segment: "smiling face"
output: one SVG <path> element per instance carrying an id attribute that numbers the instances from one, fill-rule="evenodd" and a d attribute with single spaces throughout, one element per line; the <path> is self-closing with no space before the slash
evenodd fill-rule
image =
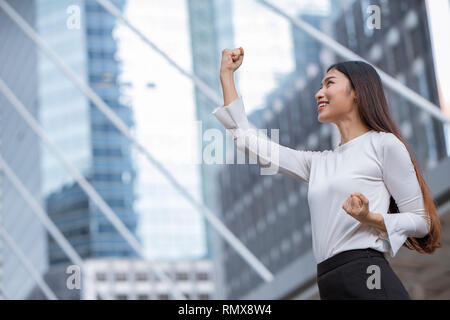
<path id="1" fill-rule="evenodd" d="M 357 111 L 357 106 L 355 102 L 355 93 L 348 78 L 341 72 L 335 69 L 331 69 L 323 78 L 320 89 L 315 95 L 317 106 L 318 118 L 319 122 L 325 123 L 336 122 L 347 117 L 352 113 Z M 323 103 L 325 104 L 323 108 Z"/>

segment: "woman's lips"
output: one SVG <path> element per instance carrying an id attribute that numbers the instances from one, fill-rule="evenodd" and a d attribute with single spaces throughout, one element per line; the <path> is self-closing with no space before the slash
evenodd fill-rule
<path id="1" fill-rule="evenodd" d="M 318 107 L 318 110 L 319 112 L 325 108 L 328 104 L 326 104 L 326 105 Z"/>

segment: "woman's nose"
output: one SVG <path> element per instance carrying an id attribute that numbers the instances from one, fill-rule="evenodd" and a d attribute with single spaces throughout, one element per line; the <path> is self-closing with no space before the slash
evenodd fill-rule
<path id="1" fill-rule="evenodd" d="M 323 96 L 321 89 L 315 94 L 315 97 L 318 102 Z"/>

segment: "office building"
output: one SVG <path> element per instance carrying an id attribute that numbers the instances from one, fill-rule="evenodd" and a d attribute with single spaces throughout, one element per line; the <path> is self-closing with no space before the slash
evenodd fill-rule
<path id="1" fill-rule="evenodd" d="M 38 83 L 38 58 L 34 44 L 12 20 L 0 8 L 0 38 L 2 42 L 0 46 L 0 77 L 30 113 L 33 117 L 37 118 L 39 114 Z M 4 160 L 27 190 L 37 202 L 42 204 L 41 182 L 42 176 L 39 170 L 41 159 L 40 143 L 38 138 L 0 91 L 0 153 Z M 47 258 L 47 245 L 45 229 L 29 205 L 23 198 L 0 167 L 0 218 L 2 225 L 39 273 L 43 274 L 48 267 Z M 8 299 L 24 299 L 35 284 L 34 280 L 7 244 L 0 237 L 0 271 L 1 279 L 0 290 L 3 296 Z M 19 0 L 6 2 L 32 26 L 36 27 L 36 1 Z"/>
<path id="2" fill-rule="evenodd" d="M 83 174 L 131 232 L 135 233 L 137 218 L 134 209 L 134 181 L 136 173 L 133 165 L 131 153 L 131 144 L 79 89 L 58 70 L 55 64 L 42 54 L 39 61 L 40 97 L 41 104 L 40 115 L 41 122 L 48 135 L 64 153 L 70 162 Z M 134 124 L 132 108 L 122 95 L 118 77 L 120 73 L 120 62 L 116 59 L 117 44 L 112 34 L 117 20 L 96 2 L 91 0 L 75 3 L 68 1 L 42 1 L 37 1 L 37 24 L 39 34 L 65 61 L 112 109 L 131 129 Z M 55 157 L 43 148 L 43 184 L 48 214 L 82 258 L 110 256 L 136 256 L 134 251 L 74 180 L 64 169 Z M 51 265 L 67 262 L 68 258 L 54 240 L 49 237 L 49 260 Z M 125 1 L 112 1 L 118 8 L 123 8 Z M 81 20 L 79 24 L 73 20 L 78 18 L 77 12 Z"/>

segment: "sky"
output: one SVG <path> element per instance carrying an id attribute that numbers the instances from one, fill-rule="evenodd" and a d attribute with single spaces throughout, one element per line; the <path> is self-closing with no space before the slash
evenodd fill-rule
<path id="1" fill-rule="evenodd" d="M 449 38 L 450 26 L 450 2 L 447 0 L 427 0 L 427 4 L 429 15 L 429 24 L 432 42 L 435 65 L 435 68 L 440 88 L 440 92 L 441 96 L 444 100 L 441 105 L 442 108 L 445 113 L 450 116 L 450 42 Z"/>
<path id="2" fill-rule="evenodd" d="M 432 43 L 432 47 L 434 58 L 437 81 L 441 104 L 440 107 L 447 116 L 450 117 L 450 43 L 449 39 L 450 27 L 450 1 L 446 0 L 428 0 L 426 1 L 429 17 L 429 26 Z M 447 155 L 450 156 L 450 123 L 445 126 L 447 149 Z"/>

